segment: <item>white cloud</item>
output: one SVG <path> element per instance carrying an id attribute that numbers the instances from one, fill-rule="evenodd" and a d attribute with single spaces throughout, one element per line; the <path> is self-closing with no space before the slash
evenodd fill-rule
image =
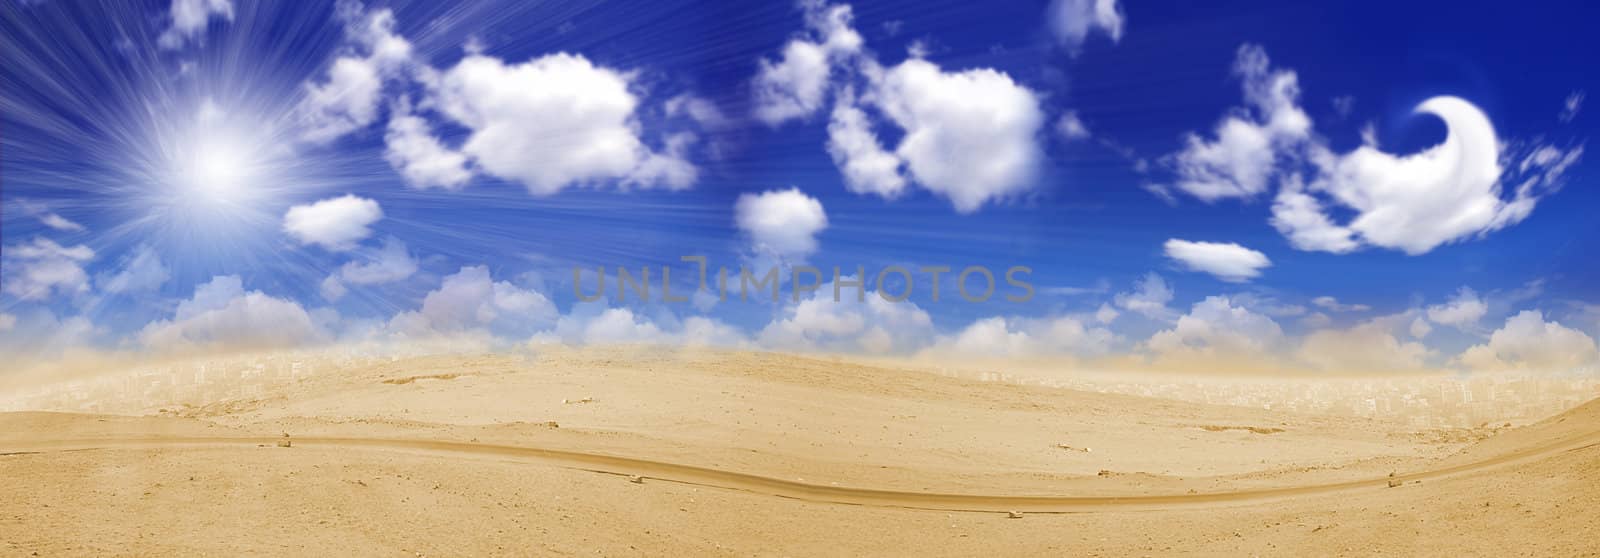
<path id="1" fill-rule="evenodd" d="M 1269 317 L 1249 311 L 1224 296 L 1211 296 L 1193 305 L 1189 313 L 1178 318 L 1173 328 L 1158 332 L 1145 342 L 1145 347 L 1157 356 L 1157 360 L 1171 365 L 1186 366 L 1203 362 L 1219 362 L 1239 364 L 1264 362 L 1267 356 L 1280 345 L 1284 337 L 1280 326 Z"/>
<path id="2" fill-rule="evenodd" d="M 1037 319 L 990 317 L 976 321 L 952 336 L 941 336 L 935 344 L 922 352 L 926 355 L 942 356 L 1016 358 L 1051 356 L 1065 356 L 1088 357 L 1106 354 L 1117 337 L 1107 329 L 1090 327 L 1075 318 L 1061 317 Z"/>
<path id="3" fill-rule="evenodd" d="M 239 276 L 234 275 L 215 276 L 210 282 L 196 286 L 190 299 L 179 302 L 175 314 L 176 319 L 187 319 L 206 312 L 223 308 L 233 299 L 244 294 L 243 283 Z"/>
<path id="4" fill-rule="evenodd" d="M 986 68 L 947 73 L 931 62 L 913 58 L 886 71 L 875 84 L 873 98 L 885 115 L 905 132 L 894 152 L 903 160 L 910 175 L 918 184 L 950 200 L 958 212 L 971 213 L 988 202 L 1022 193 L 1031 187 L 1043 155 L 1036 140 L 1044 119 L 1036 94 L 1001 72 Z"/>
<path id="5" fill-rule="evenodd" d="M 623 180 L 623 186 L 638 186 L 647 187 L 663 185 L 672 190 L 683 189 L 692 186 L 699 176 L 699 169 L 688 161 L 688 151 L 698 140 L 698 136 L 690 132 L 679 132 L 666 136 L 663 150 L 653 152 L 647 151 L 639 163 Z"/>
<path id="6" fill-rule="evenodd" d="M 4 267 L 3 292 L 24 300 L 45 300 L 56 295 L 69 296 L 89 293 L 89 279 L 81 264 L 94 258 L 96 252 L 84 245 L 64 247 L 44 237 L 36 237 L 29 242 L 7 246 L 4 250 Z"/>
<path id="7" fill-rule="evenodd" d="M 830 281 L 825 283 L 803 300 L 786 308 L 783 316 L 770 322 L 756 337 L 763 347 L 782 350 L 864 352 L 877 354 L 908 353 L 926 346 L 934 336 L 932 320 L 928 313 L 910 301 L 890 302 L 873 292 L 866 293 L 863 300 L 858 300 L 856 288 L 840 286 L 840 300 L 834 301 L 834 284 Z"/>
<path id="8" fill-rule="evenodd" d="M 692 136 L 669 138 L 666 152 L 654 152 L 641 141 L 635 113 L 640 101 L 630 89 L 632 74 L 597 66 L 578 54 L 557 53 L 509 65 L 499 59 L 481 55 L 467 56 L 433 83 L 433 99 L 442 113 L 473 131 L 459 150 L 473 159 L 479 169 L 498 177 L 522 183 L 533 195 L 550 195 L 574 185 L 587 185 L 603 180 L 620 180 L 626 186 L 687 188 L 696 180 L 695 168 L 681 157 L 686 143 Z"/>
<path id="9" fill-rule="evenodd" d="M 1292 175 L 1284 178 L 1273 204 L 1270 223 L 1287 238 L 1295 248 L 1307 251 L 1323 251 L 1338 254 L 1348 253 L 1362 246 L 1351 229 L 1336 224 L 1326 215 L 1319 200 L 1307 192 L 1299 175 Z"/>
<path id="10" fill-rule="evenodd" d="M 822 205 L 819 201 L 803 193 L 797 187 L 786 190 L 775 190 L 756 194 L 742 193 L 735 204 L 735 220 L 738 228 L 748 234 L 755 252 L 770 254 L 785 258 L 802 259 L 817 250 L 816 234 L 827 227 L 828 221 Z"/>
<path id="11" fill-rule="evenodd" d="M 800 118 L 813 114 L 822 104 L 826 90 L 830 68 L 827 51 L 815 43 L 797 40 L 785 46 L 781 63 L 773 64 L 764 60 L 754 86 L 757 100 L 756 111 L 757 118 L 774 126 L 791 119 Z"/>
<path id="12" fill-rule="evenodd" d="M 1488 305 L 1471 289 L 1463 286 L 1451 300 L 1443 304 L 1427 307 L 1427 318 L 1435 323 L 1466 330 L 1475 327 L 1488 311 Z"/>
<path id="13" fill-rule="evenodd" d="M 1032 341 L 1026 332 L 1013 330 L 1004 317 L 992 317 L 975 321 L 952 338 L 943 339 L 927 351 L 954 354 L 965 356 L 990 356 L 1013 357 L 1030 353 Z"/>
<path id="14" fill-rule="evenodd" d="M 1301 318 L 1300 323 L 1305 327 L 1309 329 L 1319 329 L 1328 327 L 1333 322 L 1332 318 L 1325 313 L 1321 312 L 1313 312 Z"/>
<path id="15" fill-rule="evenodd" d="M 750 341 L 744 333 L 737 328 L 714 319 L 698 316 L 694 316 L 684 319 L 682 330 L 679 334 L 681 345 L 689 346 L 743 347 L 749 345 Z"/>
<path id="16" fill-rule="evenodd" d="M 209 20 L 215 17 L 232 22 L 234 15 L 232 0 L 172 0 L 169 13 L 170 23 L 166 30 L 158 37 L 158 45 L 165 49 L 179 49 L 189 40 L 194 38 L 204 30 Z"/>
<path id="17" fill-rule="evenodd" d="M 445 147 L 433 134 L 427 121 L 406 111 L 396 111 L 391 116 L 385 136 L 385 159 L 400 173 L 409 186 L 424 189 L 434 187 L 450 190 L 463 188 L 472 177 L 467 157 L 461 153 Z"/>
<path id="18" fill-rule="evenodd" d="M 1271 262 L 1263 253 L 1232 243 L 1195 242 L 1178 239 L 1170 239 L 1163 245 L 1167 256 L 1181 263 L 1190 270 L 1199 271 L 1211 274 L 1224 281 L 1231 282 L 1244 282 L 1259 276 L 1261 269 L 1271 266 Z"/>
<path id="19" fill-rule="evenodd" d="M 703 313 L 708 313 L 720 302 L 720 298 L 709 289 L 697 289 L 691 297 L 691 303 L 695 309 Z"/>
<path id="20" fill-rule="evenodd" d="M 364 255 L 363 261 L 352 261 L 345 264 L 340 268 L 338 275 L 344 282 L 359 285 L 367 285 L 388 283 L 406 279 L 416 272 L 418 268 L 417 261 L 412 257 L 404 243 L 392 238 L 386 238 L 380 249 Z"/>
<path id="21" fill-rule="evenodd" d="M 1102 303 L 1095 313 L 1094 316 L 1097 321 L 1103 324 L 1109 324 L 1119 317 L 1120 313 L 1108 304 Z"/>
<path id="22" fill-rule="evenodd" d="M 166 350 L 198 348 L 252 348 L 296 346 L 328 340 L 329 336 L 298 303 L 269 296 L 259 291 L 245 291 L 238 276 L 218 276 L 208 283 L 196 287 L 193 297 L 180 303 L 172 320 L 159 320 L 146 325 L 138 335 L 147 348 Z"/>
<path id="23" fill-rule="evenodd" d="M 1176 188 L 1208 202 L 1231 197 L 1249 198 L 1266 191 L 1276 182 L 1281 186 L 1273 202 L 1271 223 L 1299 249 L 1347 254 L 1367 244 L 1421 255 L 1443 244 L 1484 235 L 1519 222 L 1529 215 L 1538 201 L 1563 186 L 1565 172 L 1581 158 L 1583 145 L 1564 149 L 1545 144 L 1510 142 L 1497 137 L 1487 115 L 1466 100 L 1447 96 L 1428 98 L 1413 111 L 1443 119 L 1448 132 L 1444 142 L 1417 154 L 1399 156 L 1379 150 L 1373 133 L 1364 133 L 1364 145 L 1347 154 L 1334 153 L 1313 133 L 1308 115 L 1298 106 L 1298 85 L 1294 71 L 1272 69 L 1264 51 L 1258 45 L 1242 45 L 1233 71 L 1241 77 L 1248 107 L 1224 118 L 1213 141 L 1190 135 L 1187 147 L 1172 158 L 1178 177 Z M 1330 205 L 1354 214 L 1343 224 L 1330 214 Z"/>
<path id="24" fill-rule="evenodd" d="M 1250 197 L 1267 190 L 1281 150 L 1304 141 L 1310 136 L 1311 120 L 1297 104 L 1299 90 L 1295 72 L 1283 70 L 1273 71 L 1264 49 L 1257 45 L 1246 44 L 1239 48 L 1233 71 L 1241 80 L 1245 98 L 1250 106 L 1224 118 L 1217 126 L 1214 140 L 1206 140 L 1195 134 L 1188 135 L 1186 148 L 1176 155 L 1177 188 L 1205 201 L 1231 197 Z"/>
<path id="25" fill-rule="evenodd" d="M 1230 296 L 1231 302 L 1235 305 L 1276 318 L 1302 316 L 1307 314 L 1308 309 L 1301 305 L 1285 303 L 1270 295 L 1259 294 L 1250 292 L 1241 292 Z"/>
<path id="26" fill-rule="evenodd" d="M 897 198 L 904 190 L 906 180 L 900 169 L 902 162 L 898 156 L 885 150 L 872 130 L 867 115 L 855 105 L 851 95 L 842 93 L 832 113 L 828 129 L 829 137 L 826 149 L 844 176 L 846 186 L 851 192 L 876 194 L 888 199 Z"/>
<path id="27" fill-rule="evenodd" d="M 811 116 L 823 105 L 833 64 L 860 51 L 862 38 L 850 25 L 852 16 L 850 5 L 828 6 L 819 1 L 804 2 L 809 36 L 792 40 L 785 47 L 780 61 L 760 60 L 760 69 L 752 85 L 756 101 L 755 116 L 769 125 L 775 126 L 789 120 Z"/>
<path id="28" fill-rule="evenodd" d="M 39 216 L 40 221 L 48 227 L 59 231 L 70 232 L 79 232 L 85 230 L 83 226 L 77 223 L 67 219 L 55 213 L 46 213 Z"/>
<path id="29" fill-rule="evenodd" d="M 1518 174 L 1530 177 L 1517 186 L 1510 200 L 1502 197 L 1502 181 L 1508 178 L 1501 165 L 1501 142 L 1487 116 L 1470 102 L 1454 97 L 1434 97 L 1417 106 L 1415 113 L 1436 115 L 1446 123 L 1447 136 L 1443 142 L 1419 153 L 1399 157 L 1382 151 L 1374 145 L 1364 145 L 1348 155 L 1319 157 L 1322 174 L 1309 188 L 1326 194 L 1331 200 L 1357 213 L 1345 227 L 1367 243 L 1416 255 L 1425 253 L 1440 245 L 1465 238 L 1482 235 L 1526 219 L 1542 194 L 1558 187 L 1562 171 L 1581 155 L 1581 147 L 1568 152 L 1545 146 L 1529 154 Z"/>
<path id="30" fill-rule="evenodd" d="M 319 285 L 319 293 L 325 299 L 331 302 L 336 302 L 347 294 L 348 290 L 344 283 L 339 279 L 337 275 L 330 275 L 323 280 Z"/>
<path id="31" fill-rule="evenodd" d="M 68 219 L 52 211 L 46 204 L 32 200 L 18 198 L 9 205 L 15 208 L 24 215 L 36 218 L 43 224 L 51 229 L 63 232 L 81 232 L 87 229 L 84 226 Z"/>
<path id="32" fill-rule="evenodd" d="M 900 195 L 911 181 L 949 200 L 958 212 L 971 213 L 992 201 L 1019 195 L 1031 188 L 1043 155 L 1037 141 L 1045 120 L 1037 94 L 1004 73 L 986 67 L 948 73 L 925 59 L 916 47 L 910 59 L 886 69 L 863 50 L 860 36 L 850 26 L 850 6 L 831 6 L 810 0 L 804 3 L 810 35 L 790 42 L 780 63 L 764 60 L 755 81 L 757 118 L 773 125 L 814 114 L 824 104 L 831 87 L 835 94 L 827 148 L 851 191 L 893 198 Z M 891 150 L 883 148 L 874 129 L 876 119 L 886 120 L 901 130 L 900 143 Z M 864 91 L 858 98 L 854 89 L 864 81 Z"/>
<path id="33" fill-rule="evenodd" d="M 1098 31 L 1103 33 L 1114 42 L 1119 41 L 1123 33 L 1125 16 L 1117 0 L 1052 0 L 1047 13 L 1049 27 L 1059 44 L 1066 48 L 1075 54 L 1093 31 Z"/>
<path id="34" fill-rule="evenodd" d="M 1574 119 L 1581 109 L 1586 96 L 1585 91 L 1574 91 L 1564 100 L 1562 110 L 1559 115 L 1559 120 L 1564 123 L 1570 122 Z"/>
<path id="35" fill-rule="evenodd" d="M 1088 128 L 1079 117 L 1076 111 L 1069 110 L 1062 114 L 1057 120 L 1055 126 L 1055 130 L 1061 137 L 1070 141 L 1080 140 L 1089 138 L 1091 134 Z"/>
<path id="36" fill-rule="evenodd" d="M 1568 328 L 1556 322 L 1546 322 L 1541 312 L 1529 309 L 1509 318 L 1503 327 L 1492 334 L 1487 343 L 1469 347 L 1458 357 L 1457 362 L 1472 369 L 1493 371 L 1514 370 L 1526 370 L 1538 372 L 1564 372 L 1593 370 L 1600 358 L 1595 341 L 1580 331 Z"/>
<path id="37" fill-rule="evenodd" d="M 383 214 L 378 202 L 348 194 L 340 197 L 325 199 L 311 204 L 292 206 L 285 215 L 283 230 L 304 245 L 316 244 L 333 251 L 346 251 L 354 248 L 357 243 L 371 235 L 370 225 L 382 218 Z"/>
<path id="38" fill-rule="evenodd" d="M 101 291 L 112 294 L 154 290 L 166 282 L 170 277 L 170 273 L 153 249 L 141 243 L 121 259 L 115 272 L 97 274 L 96 284 Z"/>
<path id="39" fill-rule="evenodd" d="M 1117 293 L 1113 299 L 1116 306 L 1152 319 L 1165 321 L 1173 319 L 1177 313 L 1166 306 L 1173 299 L 1174 293 L 1161 276 L 1154 273 L 1149 273 L 1135 283 L 1135 291 Z"/>
<path id="40" fill-rule="evenodd" d="M 378 118 L 382 92 L 385 81 L 401 77 L 401 72 L 410 60 L 411 44 L 393 32 L 394 18 L 392 10 L 384 9 L 363 15 L 356 4 L 348 4 L 340 6 L 339 15 L 345 22 L 345 30 L 352 52 L 337 58 L 329 68 L 326 79 L 320 84 L 306 83 L 305 96 L 296 110 L 303 126 L 302 139 L 316 143 L 324 143 L 368 126 Z"/>
<path id="41" fill-rule="evenodd" d="M 678 321 L 669 314 L 662 315 L 663 320 L 654 320 L 626 308 L 608 308 L 602 301 L 577 304 L 569 314 L 561 316 L 553 329 L 534 335 L 530 341 L 535 344 L 562 342 L 570 344 L 645 344 L 687 346 L 746 347 L 750 340 L 738 329 L 717 320 L 697 316 Z"/>
<path id="42" fill-rule="evenodd" d="M 1362 312 L 1370 310 L 1370 306 L 1362 304 L 1346 304 L 1339 302 L 1337 298 L 1330 296 L 1320 296 L 1312 299 L 1312 303 L 1317 306 L 1335 312 Z"/>
<path id="43" fill-rule="evenodd" d="M 650 321 L 637 319 L 630 309 L 622 308 L 609 308 L 584 325 L 582 340 L 587 344 L 646 343 L 661 343 L 665 338 L 660 328 Z"/>
<path id="44" fill-rule="evenodd" d="M 7 249 L 7 255 L 24 260 L 32 260 L 54 258 L 64 258 L 79 261 L 84 261 L 94 258 L 94 251 L 84 245 L 79 245 L 68 248 L 62 246 L 49 239 L 42 237 L 35 237 L 31 242 L 13 245 Z"/>
<path id="45" fill-rule="evenodd" d="M 366 251 L 356 259 L 346 263 L 336 272 L 326 277 L 319 286 L 320 294 L 329 301 L 337 301 L 348 292 L 347 284 L 356 285 L 371 285 L 389 283 L 403 280 L 412 276 L 418 269 L 418 262 L 409 252 L 406 245 L 398 240 L 391 237 L 386 238 L 379 249 Z"/>
<path id="46" fill-rule="evenodd" d="M 1419 316 L 1412 321 L 1409 327 L 1409 332 L 1413 338 L 1420 339 L 1425 337 L 1432 332 L 1432 327 L 1427 320 Z"/>
<path id="47" fill-rule="evenodd" d="M 37 308 L 18 314 L 0 313 L 0 331 L 6 334 L 0 336 L 0 353 L 6 357 L 8 366 L 18 366 L 29 360 L 37 361 L 60 356 L 66 352 L 81 349 L 90 344 L 94 337 L 105 332 L 96 328 L 88 318 L 82 316 L 60 317 L 45 308 Z"/>
<path id="48" fill-rule="evenodd" d="M 1390 326 L 1383 320 L 1374 320 L 1346 329 L 1334 329 L 1314 331 L 1302 340 L 1297 355 L 1300 359 L 1319 369 L 1330 372 L 1349 373 L 1359 373 L 1421 370 L 1425 368 L 1425 360 L 1430 352 L 1424 345 L 1416 342 L 1401 342 L 1390 330 Z"/>
<path id="49" fill-rule="evenodd" d="M 717 105 L 706 99 L 687 93 L 672 97 L 663 103 L 663 110 L 670 116 L 686 116 L 706 129 L 719 129 L 731 126 L 734 122 L 721 111 Z"/>
<path id="50" fill-rule="evenodd" d="M 405 337 L 425 337 L 448 334 L 496 331 L 516 335 L 526 335 L 554 322 L 559 314 L 554 304 L 541 293 L 523 288 L 506 281 L 494 281 L 486 266 L 467 266 L 444 278 L 439 288 L 426 295 L 419 310 L 400 313 L 391 319 L 389 328 L 392 333 Z"/>

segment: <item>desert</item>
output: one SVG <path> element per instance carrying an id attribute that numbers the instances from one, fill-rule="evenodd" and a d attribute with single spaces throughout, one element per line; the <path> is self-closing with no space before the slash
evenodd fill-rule
<path id="1" fill-rule="evenodd" d="M 1594 555 L 1600 471 L 1600 404 L 1592 403 L 1529 424 L 1427 432 L 1382 419 L 1313 415 L 965 379 L 933 373 L 910 361 L 898 367 L 841 357 L 736 351 L 623 347 L 395 358 L 276 384 L 253 398 L 177 401 L 140 413 L 105 414 L 23 411 L 0 414 L 0 480 L 8 497 L 0 507 L 0 538 L 8 555 L 66 555 L 748 555 Z"/>
<path id="2" fill-rule="evenodd" d="M 1108 556 L 1600 556 L 1600 187 L 1594 166 L 1596 2 L 1541 2 L 1488 11 L 1445 1 L 915 0 L 0 0 L 0 557 L 375 556 Z"/>

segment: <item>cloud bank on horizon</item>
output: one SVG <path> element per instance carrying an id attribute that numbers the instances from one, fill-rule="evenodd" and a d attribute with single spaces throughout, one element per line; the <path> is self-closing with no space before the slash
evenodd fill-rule
<path id="1" fill-rule="evenodd" d="M 1600 372 L 1600 268 L 1581 255 L 1600 241 L 1584 209 L 1600 199 L 1584 182 L 1585 83 L 1529 81 L 1516 65 L 1461 70 L 1495 76 L 1496 87 L 1446 77 L 1416 86 L 1412 66 L 1316 59 L 1317 33 L 1297 41 L 1248 29 L 1183 45 L 1140 28 L 1183 25 L 1193 8 L 1088 0 L 1058 0 L 1019 22 L 1020 5 L 919 14 L 913 5 L 858 6 L 809 0 L 781 8 L 687 2 L 640 14 L 602 4 L 561 14 L 489 1 L 443 10 L 425 3 L 245 5 L 225 0 L 177 0 L 158 6 L 111 2 L 94 15 L 55 3 L 6 5 L 4 98 L 0 351 L 24 364 L 95 352 L 182 352 L 342 345 L 502 347 L 551 343 L 642 343 L 987 359 L 1058 359 L 1090 366 L 1201 370 Z M 734 268 L 775 269 L 788 297 L 751 303 L 696 290 L 697 270 L 683 255 Z M 1025 303 L 962 301 L 966 266 L 1027 266 L 1039 294 Z M 637 296 L 572 268 L 653 273 L 654 286 L 684 294 L 677 303 Z M 749 28 L 717 28 L 695 12 L 748 10 Z M 1289 52 L 1299 71 L 1269 58 L 1268 47 Z M 819 271 L 809 286 L 790 273 L 804 265 Z M 889 266 L 919 271 L 884 282 Z M 1504 55 L 1532 65 L 1533 49 Z M 1371 48 L 1404 46 L 1400 33 Z M 1197 67 L 1161 61 L 1181 53 Z"/>

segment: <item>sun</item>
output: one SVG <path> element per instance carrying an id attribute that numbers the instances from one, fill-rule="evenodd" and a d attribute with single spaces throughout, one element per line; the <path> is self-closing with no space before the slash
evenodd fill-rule
<path id="1" fill-rule="evenodd" d="M 259 196 L 271 176 L 274 149 L 268 138 L 207 100 L 187 130 L 181 132 L 169 154 L 169 184 L 173 193 L 189 204 L 236 205 L 249 203 Z"/>
<path id="2" fill-rule="evenodd" d="M 293 137 L 284 127 L 285 118 L 270 105 L 231 98 L 224 102 L 176 96 L 156 99 L 138 134 L 128 137 L 131 154 L 123 175 L 130 179 L 117 190 L 129 194 L 119 205 L 128 213 L 116 231 L 183 258 L 175 258 L 206 269 L 221 269 L 225 263 L 239 263 L 270 251 L 287 203 L 302 190 L 321 184 L 311 179 L 304 156 L 297 155 Z"/>

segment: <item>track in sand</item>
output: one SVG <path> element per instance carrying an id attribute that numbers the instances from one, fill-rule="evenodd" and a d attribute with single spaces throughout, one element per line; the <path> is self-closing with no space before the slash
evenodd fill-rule
<path id="1" fill-rule="evenodd" d="M 534 447 L 433 440 L 337 437 L 294 437 L 291 442 L 297 447 L 328 447 L 361 450 L 423 452 L 532 461 L 589 472 L 731 490 L 815 502 L 914 509 L 977 512 L 1081 513 L 1103 511 L 1153 510 L 1240 503 L 1390 486 L 1440 478 L 1533 461 L 1564 452 L 1600 445 L 1600 430 L 1459 465 L 1377 478 L 1324 484 L 1219 492 L 1137 496 L 957 494 L 886 490 L 813 483 L 639 458 Z M 116 448 L 141 448 L 273 445 L 282 438 L 145 436 L 124 438 L 100 438 L 30 441 L 0 448 L 0 456 Z"/>

